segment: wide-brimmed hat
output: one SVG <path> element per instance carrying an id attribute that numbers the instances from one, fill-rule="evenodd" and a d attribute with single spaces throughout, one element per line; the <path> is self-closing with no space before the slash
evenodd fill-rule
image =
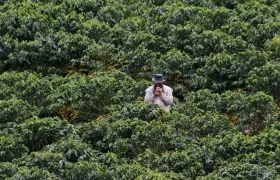
<path id="1" fill-rule="evenodd" d="M 154 78 L 152 78 L 152 81 L 157 84 L 159 84 L 165 82 L 164 76 L 161 74 L 156 74 Z"/>

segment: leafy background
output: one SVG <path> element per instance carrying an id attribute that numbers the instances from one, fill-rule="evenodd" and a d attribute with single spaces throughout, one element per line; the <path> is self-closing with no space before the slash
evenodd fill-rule
<path id="1" fill-rule="evenodd" d="M 44 0 L 0 0 L 0 179 L 7 179 L 156 179 L 160 180 L 169 179 L 276 179 L 280 178 L 280 123 L 279 119 L 280 93 L 280 35 L 280 6 L 278 0 L 140 0 Z M 156 105 L 143 103 L 144 89 L 151 84 L 151 77 L 156 73 L 163 73 L 167 79 L 166 84 L 173 88 L 175 97 L 171 113 L 166 113 Z M 250 129 L 248 134 L 243 132 Z"/>

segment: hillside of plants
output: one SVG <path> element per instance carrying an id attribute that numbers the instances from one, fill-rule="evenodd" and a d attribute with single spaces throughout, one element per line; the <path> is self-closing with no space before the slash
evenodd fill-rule
<path id="1" fill-rule="evenodd" d="M 0 179 L 15 180 L 45 179 L 54 180 L 180 180 L 230 180 L 239 179 L 261 180 L 280 179 L 280 12 L 280 4 L 278 0 L 34 0 L 0 0 Z M 159 105 L 144 103 L 145 89 L 153 84 L 151 80 L 156 73 L 162 73 L 166 79 L 165 84 L 173 88 L 174 101 L 170 113 L 165 112 Z"/>

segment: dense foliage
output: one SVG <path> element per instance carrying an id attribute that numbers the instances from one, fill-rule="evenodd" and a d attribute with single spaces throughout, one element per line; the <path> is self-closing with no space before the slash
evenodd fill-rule
<path id="1" fill-rule="evenodd" d="M 276 0 L 120 0 L 0 0 L 0 179 L 70 179 L 74 180 L 87 179 L 156 179 L 160 180 L 211 179 L 280 179 L 280 90 L 280 2 Z M 145 88 L 151 85 L 151 78 L 156 73 L 163 73 L 167 79 L 166 84 L 173 88 L 175 99 L 169 114 L 155 104 L 145 104 L 143 100 Z"/>

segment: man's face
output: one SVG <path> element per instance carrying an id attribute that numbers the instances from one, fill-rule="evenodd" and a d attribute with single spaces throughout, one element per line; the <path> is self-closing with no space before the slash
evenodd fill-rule
<path id="1" fill-rule="evenodd" d="M 155 86 L 158 87 L 162 88 L 163 84 L 161 83 L 156 83 Z"/>

